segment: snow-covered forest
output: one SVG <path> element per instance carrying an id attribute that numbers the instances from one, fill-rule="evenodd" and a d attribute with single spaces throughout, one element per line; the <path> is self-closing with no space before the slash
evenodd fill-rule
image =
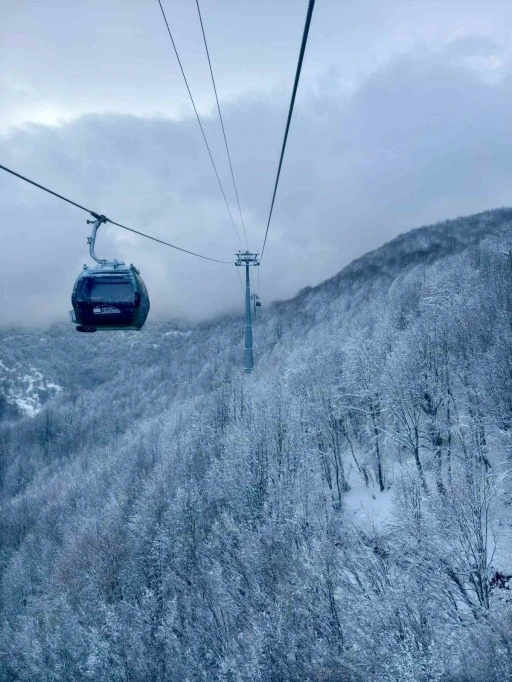
<path id="1" fill-rule="evenodd" d="M 264 305 L 255 321 L 256 371 L 243 375 L 243 319 L 228 317 L 191 327 L 151 323 L 141 332 L 80 335 L 70 326 L 41 331 L 3 330 L 0 360 L 1 583 L 0 682 L 216 682 L 506 682 L 512 675 L 512 210 L 503 209 L 412 231 L 351 264 L 336 277 L 285 302 Z"/>

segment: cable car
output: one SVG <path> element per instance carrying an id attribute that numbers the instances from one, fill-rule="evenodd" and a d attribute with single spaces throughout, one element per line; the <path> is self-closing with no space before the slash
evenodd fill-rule
<path id="1" fill-rule="evenodd" d="M 90 268 L 86 265 L 76 280 L 71 297 L 73 309 L 70 313 L 71 321 L 76 324 L 77 332 L 95 332 L 101 330 L 140 330 L 146 321 L 150 307 L 148 292 L 138 270 L 131 263 L 128 267 L 124 262 L 101 260 L 96 257 L 94 250 L 97 229 L 105 220 L 103 216 L 94 221 L 92 236 L 88 238 L 91 256 L 99 265 Z"/>

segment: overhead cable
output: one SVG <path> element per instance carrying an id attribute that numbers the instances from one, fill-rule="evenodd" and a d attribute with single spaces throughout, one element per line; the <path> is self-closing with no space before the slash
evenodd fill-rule
<path id="1" fill-rule="evenodd" d="M 266 243 L 279 181 L 284 155 L 293 112 L 296 95 L 300 78 L 301 71 L 313 12 L 315 0 L 309 0 L 309 2 L 306 19 L 300 51 L 292 94 L 282 147 L 270 210 L 268 218 L 264 240 L 260 258 L 260 263 L 263 256 Z"/>
<path id="2" fill-rule="evenodd" d="M 240 284 L 243 290 L 245 289 L 240 275 L 239 268 L 237 267 L 235 268 L 237 273 Z"/>
<path id="3" fill-rule="evenodd" d="M 79 204 L 20 174 L 7 167 L 0 165 L 1 169 L 50 194 L 92 215 L 95 219 L 104 218 L 106 222 L 161 244 L 200 258 L 211 261 L 231 265 L 232 261 L 225 261 L 216 259 L 193 252 L 134 229 L 118 223 Z"/>
<path id="4" fill-rule="evenodd" d="M 0 169 L 1 169 L 43 190 L 48 193 L 53 195 L 60 199 L 85 211 L 92 215 L 96 218 L 99 218 L 99 215 L 89 209 L 84 207 L 77 203 L 47 188 L 8 168 L 0 164 Z"/>
<path id="5" fill-rule="evenodd" d="M 170 28 L 161 0 L 157 0 L 159 5 L 178 63 L 188 92 L 197 120 L 207 149 L 215 174 L 234 228 L 238 239 L 243 249 L 243 245 L 226 196 L 210 147 L 208 143 L 204 129 L 196 106 L 186 77 L 178 51 L 171 32 Z"/>
<path id="6" fill-rule="evenodd" d="M 214 91 L 225 145 L 228 160 L 239 213 L 247 248 L 249 250 L 247 235 L 240 202 L 236 183 L 230 154 L 222 115 L 215 81 L 208 47 L 203 23 L 199 0 L 196 0 L 196 4 L 198 12 L 203 38 L 211 76 Z"/>

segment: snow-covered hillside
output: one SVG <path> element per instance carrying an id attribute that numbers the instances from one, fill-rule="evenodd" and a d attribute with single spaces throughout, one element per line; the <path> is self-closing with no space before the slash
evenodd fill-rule
<path id="1" fill-rule="evenodd" d="M 256 371 L 243 375 L 243 320 L 232 316 L 184 329 L 168 324 L 148 325 L 142 332 L 78 335 L 71 327 L 28 333 L 6 331 L 1 335 L 4 402 L 14 408 L 3 412 L 1 430 L 1 581 L 0 682 L 30 680 L 295 682 L 299 681 L 392 682 L 500 682 L 512 679 L 512 483 L 512 327 L 511 210 L 503 209 L 416 230 L 359 259 L 320 286 L 303 290 L 294 300 L 264 306 L 255 321 Z"/>
<path id="2" fill-rule="evenodd" d="M 38 413 L 42 408 L 43 404 L 56 397 L 62 389 L 59 385 L 45 378 L 41 372 L 31 365 L 25 368 L 18 363 L 8 368 L 0 359 L 0 383 L 2 390 L 0 398 L 4 417 L 8 414 L 14 415 L 18 414 L 32 416 Z"/>

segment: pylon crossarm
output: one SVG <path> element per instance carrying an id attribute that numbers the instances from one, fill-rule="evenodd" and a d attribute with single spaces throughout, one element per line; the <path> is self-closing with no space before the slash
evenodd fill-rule
<path id="1" fill-rule="evenodd" d="M 251 253 L 248 251 L 243 252 L 239 251 L 235 254 L 236 258 L 235 265 L 238 266 L 243 266 L 248 265 L 259 266 L 258 253 Z"/>

